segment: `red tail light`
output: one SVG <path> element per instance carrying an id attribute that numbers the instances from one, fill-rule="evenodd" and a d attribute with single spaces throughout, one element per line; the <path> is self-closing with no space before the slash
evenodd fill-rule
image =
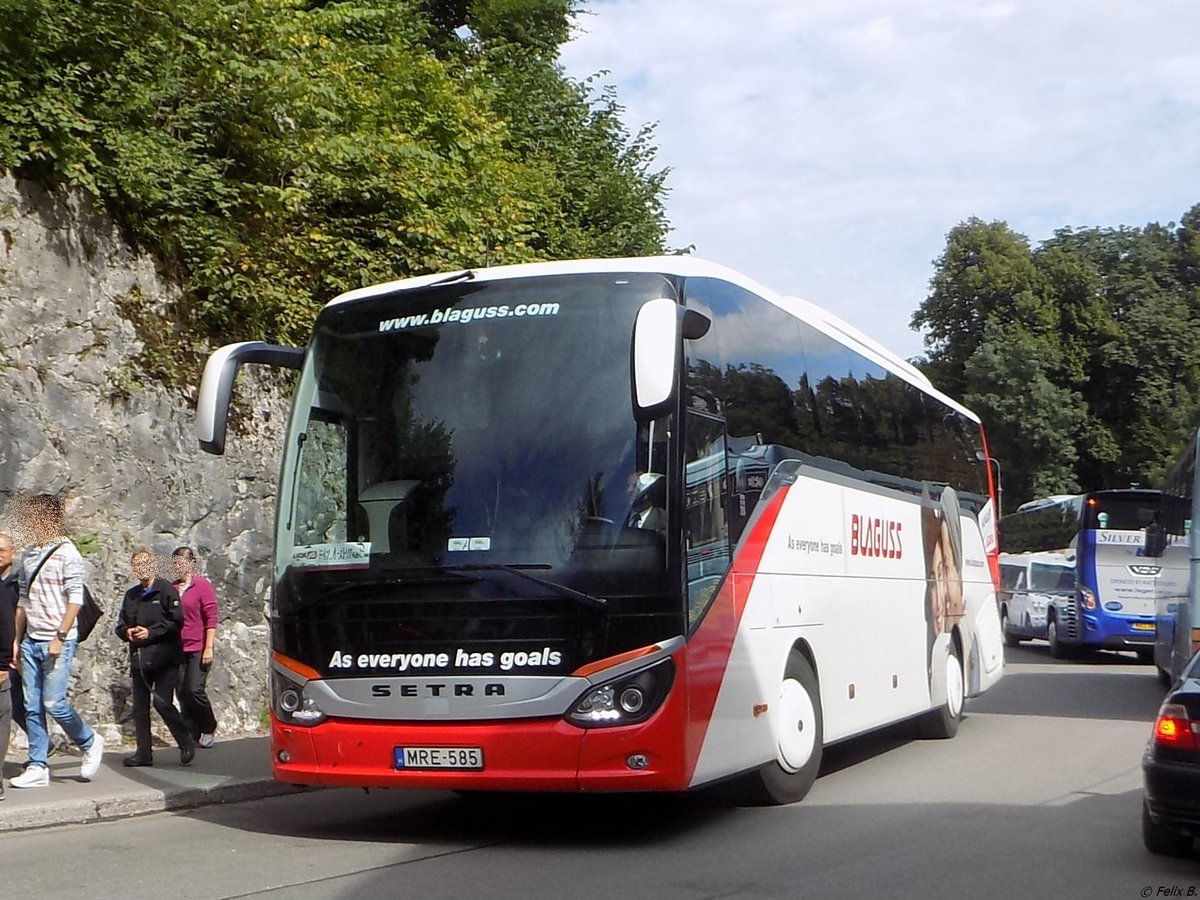
<path id="1" fill-rule="evenodd" d="M 1193 721 L 1189 719 L 1187 708 L 1178 704 L 1164 704 L 1160 710 L 1154 729 L 1154 741 L 1157 746 L 1171 749 L 1198 750 L 1196 732 L 1200 730 L 1200 721 Z"/>

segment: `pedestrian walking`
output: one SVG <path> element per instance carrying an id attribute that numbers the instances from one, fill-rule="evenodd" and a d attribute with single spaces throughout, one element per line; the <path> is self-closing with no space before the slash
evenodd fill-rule
<path id="1" fill-rule="evenodd" d="M 19 583 L 17 567 L 14 563 L 15 555 L 15 543 L 9 534 L 0 532 L 0 620 L 12 623 L 12 631 L 9 638 L 9 664 L 7 668 L 7 681 L 11 703 L 11 722 L 25 732 L 25 712 L 19 665 L 19 647 L 15 637 L 15 621 L 19 592 Z M 0 780 L 0 796 L 4 786 Z"/>
<path id="2" fill-rule="evenodd" d="M 182 684 L 179 695 L 181 709 L 199 746 L 203 748 L 212 748 L 217 723 L 206 690 L 207 675 L 213 663 L 218 613 L 214 588 L 209 580 L 198 573 L 198 560 L 192 548 L 184 546 L 173 550 L 171 561 L 176 578 L 174 585 L 180 597 L 183 611 L 182 644 L 184 658 Z"/>
<path id="3" fill-rule="evenodd" d="M 156 574 L 155 556 L 148 548 L 138 547 L 131 556 L 131 565 L 137 581 L 124 595 L 115 631 L 118 637 L 129 644 L 130 670 L 136 743 L 136 753 L 123 759 L 123 765 L 133 767 L 154 765 L 150 716 L 151 704 L 163 719 L 179 747 L 181 764 L 188 765 L 194 757 L 195 744 L 188 725 L 173 701 L 183 658 L 180 636 L 183 620 L 179 596 L 170 582 Z"/>
<path id="4" fill-rule="evenodd" d="M 35 544 L 23 553 L 18 567 L 19 595 L 15 629 L 19 643 L 27 735 L 29 739 L 29 763 L 24 772 L 10 781 L 13 788 L 37 788 L 49 785 L 49 735 L 46 719 L 47 713 L 63 730 L 69 739 L 84 751 L 79 775 L 87 782 L 97 773 L 102 760 L 104 739 L 88 725 L 67 700 L 71 668 L 77 647 L 76 618 L 84 602 L 85 565 L 79 551 L 66 535 L 63 501 L 55 495 L 41 494 L 27 499 L 22 510 Z"/>
<path id="5" fill-rule="evenodd" d="M 10 580 L 15 547 L 9 535 L 0 532 L 0 769 L 6 759 L 13 717 L 13 706 L 11 689 L 15 646 L 16 602 L 19 589 L 16 583 L 15 572 Z M 0 799 L 4 798 L 4 784 L 0 777 Z"/>

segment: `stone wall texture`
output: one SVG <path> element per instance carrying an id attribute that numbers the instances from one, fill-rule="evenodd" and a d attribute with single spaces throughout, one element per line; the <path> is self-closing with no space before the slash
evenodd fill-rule
<path id="1" fill-rule="evenodd" d="M 0 173 L 0 501 L 22 492 L 65 492 L 69 532 L 93 566 L 92 589 L 107 611 L 95 634 L 81 647 L 74 672 L 73 697 L 77 708 L 110 739 L 129 734 L 129 678 L 125 647 L 112 632 L 120 599 L 133 580 L 128 561 L 131 549 L 145 544 L 164 557 L 180 544 L 194 547 L 201 560 L 201 571 L 215 583 L 220 609 L 216 659 L 208 684 L 222 733 L 261 731 L 266 709 L 267 628 L 262 612 L 269 593 L 275 477 L 286 408 L 279 389 L 248 372 L 239 379 L 237 394 L 248 413 L 230 435 L 225 457 L 200 452 L 193 430 L 194 403 L 185 392 L 171 390 L 138 373 L 135 363 L 144 346 L 133 324 L 120 315 L 121 304 L 132 297 L 154 309 L 165 309 L 173 294 L 149 258 L 132 252 L 109 220 L 80 198 L 62 199 Z M 6 502 L 0 513 L 0 529 L 12 533 L 19 549 L 29 538 Z M 197 384 L 199 369 L 185 380 Z"/>

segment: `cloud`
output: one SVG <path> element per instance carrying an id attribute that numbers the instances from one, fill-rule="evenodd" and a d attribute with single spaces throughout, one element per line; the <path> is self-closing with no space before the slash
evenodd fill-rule
<path id="1" fill-rule="evenodd" d="M 774 288 L 818 302 L 906 357 L 922 352 L 921 337 L 908 329 L 951 227 L 970 216 L 1003 220 L 1038 243 L 1060 226 L 1119 226 L 1172 221 L 1200 200 L 1200 4 L 1188 0 L 1057 0 L 933 4 L 904 0 L 610 0 L 593 3 L 560 57 L 568 73 L 580 78 L 607 69 L 631 130 L 655 122 L 660 165 L 670 166 L 668 208 L 674 246 L 695 245 L 697 254 L 733 267 Z"/>

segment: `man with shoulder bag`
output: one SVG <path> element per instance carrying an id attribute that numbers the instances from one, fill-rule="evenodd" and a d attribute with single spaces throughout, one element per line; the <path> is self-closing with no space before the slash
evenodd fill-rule
<path id="1" fill-rule="evenodd" d="M 65 535 L 64 510 L 60 497 L 45 493 L 28 499 L 24 511 L 35 545 L 25 551 L 18 566 L 19 596 L 15 627 L 19 646 L 30 760 L 24 772 L 9 782 L 13 788 L 35 788 L 49 785 L 49 736 L 46 713 L 58 723 L 69 739 L 84 751 L 79 776 L 86 781 L 92 778 L 101 766 L 104 743 L 100 735 L 94 732 L 67 700 L 71 669 L 78 642 L 77 618 L 84 603 L 85 565 L 77 548 Z"/>

